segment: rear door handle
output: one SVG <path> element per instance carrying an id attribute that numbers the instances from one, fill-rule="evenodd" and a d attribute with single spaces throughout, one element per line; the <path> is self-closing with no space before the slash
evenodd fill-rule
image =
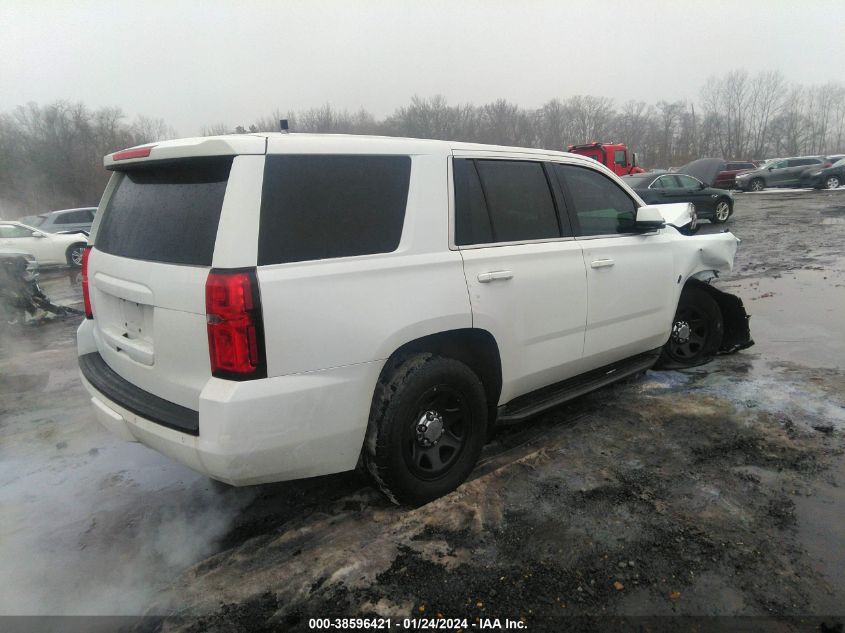
<path id="1" fill-rule="evenodd" d="M 595 269 L 602 268 L 611 267 L 615 265 L 615 261 L 612 259 L 598 259 L 600 260 L 595 260 L 591 262 L 591 267 Z"/>
<path id="2" fill-rule="evenodd" d="M 502 270 L 498 271 L 492 271 L 478 274 L 477 278 L 480 283 L 487 283 L 498 280 L 510 280 L 513 276 L 513 272 L 509 270 Z"/>

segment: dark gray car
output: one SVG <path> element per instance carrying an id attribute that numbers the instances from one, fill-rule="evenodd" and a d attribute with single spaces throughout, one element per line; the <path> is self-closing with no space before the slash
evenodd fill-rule
<path id="1" fill-rule="evenodd" d="M 750 191 L 761 191 L 768 187 L 800 187 L 800 176 L 808 167 L 824 165 L 824 160 L 819 157 L 792 157 L 794 158 L 774 159 L 761 168 L 742 173 L 736 176 L 736 187 L 741 190 Z"/>
<path id="2" fill-rule="evenodd" d="M 86 207 L 70 209 L 59 210 L 37 215 L 29 216 L 20 219 L 21 223 L 37 228 L 43 232 L 54 233 L 76 232 L 81 231 L 90 232 L 97 207 Z"/>

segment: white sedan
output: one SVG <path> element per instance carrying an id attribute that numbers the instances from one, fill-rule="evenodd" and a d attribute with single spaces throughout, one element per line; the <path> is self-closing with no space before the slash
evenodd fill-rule
<path id="1" fill-rule="evenodd" d="M 60 265 L 81 266 L 83 252 L 87 242 L 87 235 L 83 233 L 61 234 L 44 233 L 37 229 L 18 222 L 0 221 L 0 249 L 11 250 L 32 254 L 40 266 Z"/>

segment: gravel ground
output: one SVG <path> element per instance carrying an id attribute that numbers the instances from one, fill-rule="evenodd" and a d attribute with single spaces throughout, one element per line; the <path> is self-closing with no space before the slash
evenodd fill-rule
<path id="1" fill-rule="evenodd" d="M 416 617 L 468 618 L 468 629 L 494 618 L 524 621 L 530 631 L 595 629 L 586 618 L 613 616 L 638 629 L 708 630 L 840 630 L 845 606 L 845 372 L 845 254 L 845 188 L 836 191 L 739 194 L 729 228 L 742 240 L 735 272 L 716 283 L 745 300 L 757 346 L 694 370 L 654 372 L 579 399 L 521 427 L 499 430 L 470 481 L 453 494 L 417 510 L 394 509 L 354 473 L 243 489 L 224 489 L 140 445 L 119 442 L 97 426 L 75 373 L 74 321 L 54 322 L 30 328 L 18 339 L 2 341 L 0 364 L 0 559 L 6 584 L 0 595 L 0 614 L 149 615 L 133 625 L 173 631 L 309 631 L 309 618 L 377 615 L 397 619 Z M 63 273 L 45 275 L 44 289 L 63 303 L 79 301 L 78 279 Z M 702 616 L 704 620 L 674 620 L 665 616 Z"/>

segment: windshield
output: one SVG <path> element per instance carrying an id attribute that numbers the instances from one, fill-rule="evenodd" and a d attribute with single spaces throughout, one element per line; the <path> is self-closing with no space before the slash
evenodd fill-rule
<path id="1" fill-rule="evenodd" d="M 34 227 L 38 227 L 42 225 L 46 219 L 46 216 L 42 215 L 38 215 L 36 216 L 28 216 L 21 218 L 21 222 L 26 225 Z"/>
<path id="2" fill-rule="evenodd" d="M 845 166 L 845 158 L 842 158 L 833 163 L 832 167 L 841 167 Z"/>
<path id="3" fill-rule="evenodd" d="M 630 175 L 623 177 L 623 181 L 627 184 L 632 188 L 636 188 L 640 187 L 642 188 L 647 187 L 650 182 L 654 179 L 655 175 Z"/>

